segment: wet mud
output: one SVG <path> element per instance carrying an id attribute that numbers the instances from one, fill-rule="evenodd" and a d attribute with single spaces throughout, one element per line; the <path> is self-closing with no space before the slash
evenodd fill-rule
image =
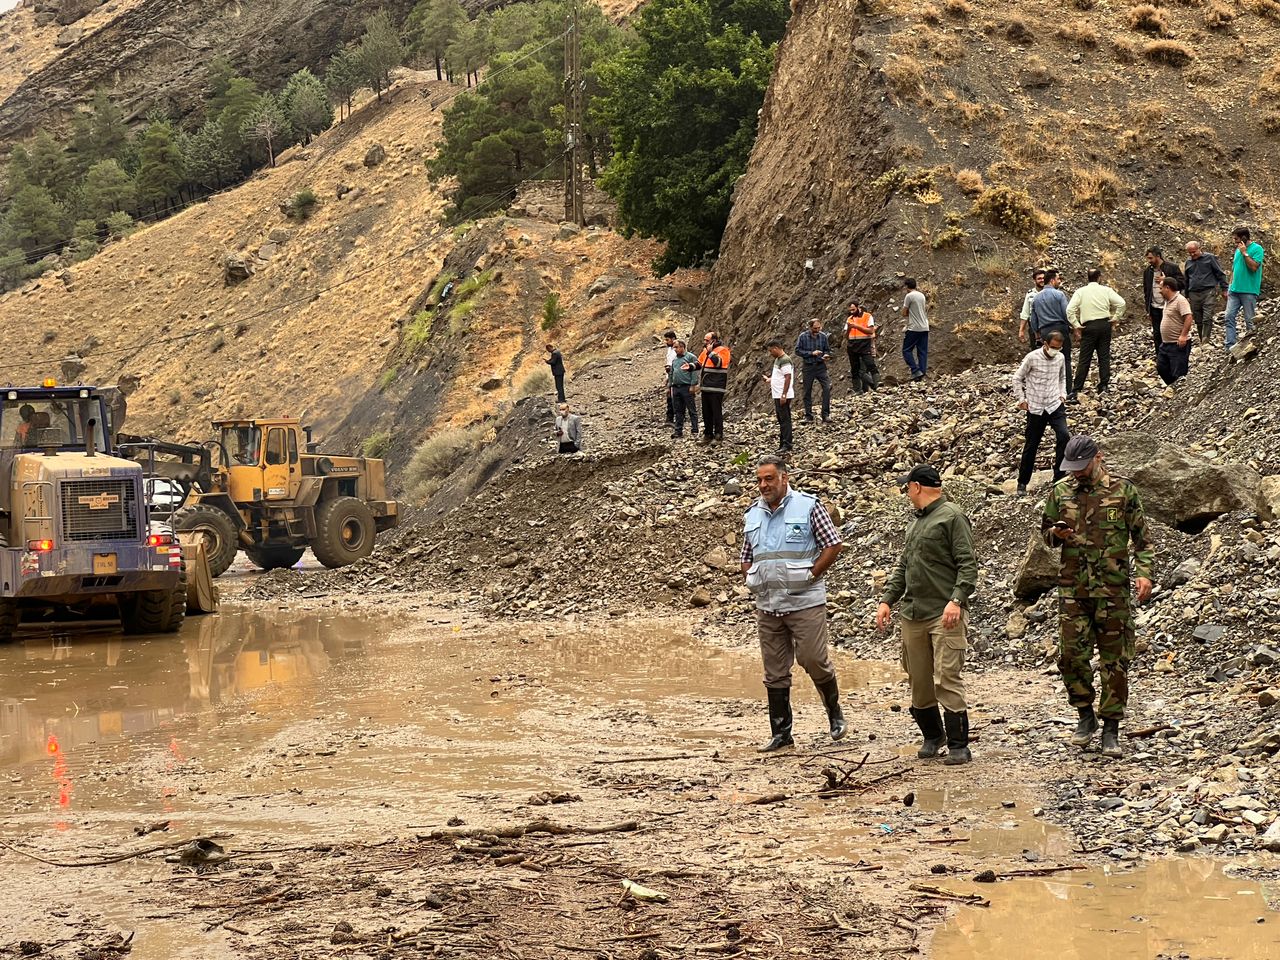
<path id="1" fill-rule="evenodd" d="M 837 657 L 853 736 L 833 746 L 817 696 L 801 675 L 795 684 L 797 752 L 766 758 L 753 752 L 766 728 L 754 651 L 692 637 L 687 625 L 636 621 L 551 625 L 492 624 L 427 609 L 394 615 L 227 606 L 219 616 L 191 619 L 179 637 L 126 640 L 104 628 L 32 629 L 0 653 L 0 860 L 7 890 L 0 909 L 0 955 L 176 957 L 422 956 L 629 957 L 925 954 L 945 958 L 1017 956 L 1275 956 L 1280 923 L 1264 887 L 1227 878 L 1212 860 L 1188 859 L 1119 868 L 1101 865 L 1036 813 L 1044 763 L 1012 756 L 960 770 L 914 760 L 897 665 Z M 169 863 L 193 837 L 214 837 L 227 858 L 216 864 Z M 973 684 L 994 710 L 1016 685 L 990 674 Z M 92 866 L 49 866 L 31 857 L 67 863 L 121 859 Z M 657 892 L 654 898 L 628 893 L 623 881 Z M 974 883 L 983 869 L 1011 879 Z"/>

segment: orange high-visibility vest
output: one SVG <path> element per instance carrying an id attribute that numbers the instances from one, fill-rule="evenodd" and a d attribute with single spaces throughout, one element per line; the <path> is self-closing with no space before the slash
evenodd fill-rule
<path id="1" fill-rule="evenodd" d="M 698 359 L 699 364 L 705 369 L 712 370 L 728 370 L 731 360 L 731 353 L 728 347 L 722 344 L 709 350 L 705 347 Z"/>
<path id="2" fill-rule="evenodd" d="M 849 339 L 871 338 L 875 336 L 874 323 L 874 316 L 864 311 L 858 314 L 850 314 L 847 320 L 847 335 Z M 865 332 L 861 328 L 868 328 L 870 332 Z"/>

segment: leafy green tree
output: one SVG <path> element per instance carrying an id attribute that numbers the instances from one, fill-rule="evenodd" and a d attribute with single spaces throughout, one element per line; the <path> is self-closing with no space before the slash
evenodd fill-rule
<path id="1" fill-rule="evenodd" d="M 134 231 L 134 220 L 127 212 L 119 211 L 110 215 L 106 220 L 106 228 L 111 237 L 119 239 Z"/>
<path id="2" fill-rule="evenodd" d="M 143 134 L 139 150 L 140 165 L 135 182 L 138 202 L 158 208 L 169 203 L 173 198 L 178 197 L 185 180 L 182 154 L 174 129 L 169 123 L 157 122 L 148 125 Z"/>
<path id="3" fill-rule="evenodd" d="M 188 182 L 194 187 L 205 192 L 216 190 L 234 179 L 238 168 L 238 162 L 226 149 L 221 128 L 216 121 L 207 120 L 195 133 L 182 137 L 180 141 L 184 168 Z"/>
<path id="4" fill-rule="evenodd" d="M 324 84 L 308 69 L 304 68 L 291 76 L 280 94 L 280 105 L 291 126 L 295 136 L 301 137 L 308 144 L 315 135 L 329 128 L 333 122 L 333 113 Z"/>
<path id="5" fill-rule="evenodd" d="M 325 83 L 331 97 L 339 107 L 339 122 L 343 117 L 343 109 L 350 116 L 353 95 L 360 86 L 359 66 L 352 50 L 344 49 L 333 56 L 330 60 L 325 73 Z"/>
<path id="6" fill-rule="evenodd" d="M 390 71 L 404 62 L 405 49 L 386 11 L 380 11 L 367 19 L 365 32 L 356 48 L 355 59 L 358 74 L 375 92 L 381 102 L 383 92 L 390 87 Z"/>
<path id="7" fill-rule="evenodd" d="M 29 254 L 61 245 L 67 238 L 66 210 L 63 204 L 56 200 L 46 187 L 28 184 L 16 191 L 6 216 L 6 228 L 12 242 L 21 247 Z"/>
<path id="8" fill-rule="evenodd" d="M 599 67 L 602 95 L 593 101 L 593 117 L 607 128 L 614 152 L 600 183 L 616 198 L 625 231 L 666 240 L 667 250 L 654 266 L 663 273 L 704 260 L 716 252 L 729 214 L 735 182 L 745 172 L 778 41 L 784 32 L 789 8 L 785 0 L 653 0 L 641 10 L 635 26 L 640 43 L 615 55 Z"/>
<path id="9" fill-rule="evenodd" d="M 7 188 L 7 193 L 11 195 L 23 186 L 31 183 L 30 159 L 25 146 L 19 142 L 12 147 L 6 170 L 5 184 Z"/>
<path id="10" fill-rule="evenodd" d="M 99 161 L 89 168 L 81 185 L 79 209 L 80 214 L 96 223 L 104 222 L 108 215 L 116 211 L 132 209 L 135 202 L 134 183 L 115 159 Z"/>
<path id="11" fill-rule="evenodd" d="M 246 120 L 256 111 L 259 96 L 256 84 L 246 78 L 234 76 L 229 82 L 225 92 L 221 99 L 223 105 L 217 114 L 217 120 L 222 136 L 224 150 L 239 163 L 243 163 L 247 158 L 247 150 L 243 130 Z"/>
<path id="12" fill-rule="evenodd" d="M 288 142 L 291 131 L 289 122 L 276 98 L 268 93 L 261 96 L 253 112 L 245 119 L 241 133 L 246 143 L 260 145 L 265 151 L 269 166 L 274 167 L 276 151 Z"/>
<path id="13" fill-rule="evenodd" d="M 442 70 L 448 49 L 466 27 L 467 15 L 459 0 L 419 0 L 409 15 L 405 30 L 412 52 L 433 61 L 438 80 L 443 79 Z"/>
<path id="14" fill-rule="evenodd" d="M 240 76 L 226 57 L 218 56 L 210 63 L 207 73 L 205 112 L 206 119 L 216 119 L 228 104 L 228 98 L 233 80 Z"/>
<path id="15" fill-rule="evenodd" d="M 15 287 L 25 279 L 27 263 L 26 254 L 21 248 L 11 247 L 0 254 L 0 280 L 6 288 Z"/>

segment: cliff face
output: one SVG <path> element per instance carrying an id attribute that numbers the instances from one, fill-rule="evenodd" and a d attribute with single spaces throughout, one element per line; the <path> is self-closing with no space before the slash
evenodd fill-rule
<path id="1" fill-rule="evenodd" d="M 1140 21 L 1129 8 L 1062 11 L 1062 4 L 947 1 L 923 5 L 902 0 L 798 0 L 768 91 L 748 172 L 743 176 L 700 318 L 701 328 L 719 327 L 748 364 L 771 335 L 793 340 L 808 317 L 823 317 L 830 333 L 839 328 L 851 298 L 874 309 L 882 323 L 882 367 L 891 377 L 907 375 L 900 356 L 902 277 L 915 275 L 931 304 L 931 369 L 946 370 L 1018 356 L 1015 314 L 1036 264 L 1061 267 L 1069 289 L 1083 283 L 1086 267 L 1100 265 L 1131 306 L 1130 317 L 1141 324 L 1143 251 L 1154 243 L 1180 261 L 1186 240 L 1202 239 L 1230 265 L 1230 229 L 1246 222 L 1267 247 L 1280 211 L 1277 190 L 1280 70 L 1267 66 L 1280 46 L 1280 21 L 1244 11 L 1223 22 L 1210 5 L 1166 7 L 1155 25 Z M 1249 37 L 1252 64 L 1241 63 L 1243 37 Z M 743 394 L 762 392 L 744 376 Z"/>
<path id="2" fill-rule="evenodd" d="M 315 66 L 345 42 L 361 34 L 365 18 L 379 9 L 388 8 L 396 18 L 405 15 L 412 0 L 351 0 L 194 0 L 144 0 L 134 5 L 122 5 L 119 14 L 99 25 L 105 7 L 87 22 L 84 34 L 26 76 L 0 105 L 0 141 L 9 142 L 26 137 L 42 126 L 56 125 L 101 88 L 113 92 L 130 118 L 140 117 L 156 107 L 181 116 L 199 102 L 205 84 L 208 63 L 220 55 L 264 87 L 272 87 L 303 66 Z"/>

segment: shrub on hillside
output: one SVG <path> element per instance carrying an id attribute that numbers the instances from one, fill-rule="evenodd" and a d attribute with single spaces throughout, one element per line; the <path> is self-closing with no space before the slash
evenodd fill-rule
<path id="1" fill-rule="evenodd" d="M 889 59 L 882 68 L 882 72 L 890 87 L 901 96 L 911 95 L 921 90 L 924 78 L 924 68 L 918 60 L 911 56 L 901 55 Z"/>
<path id="2" fill-rule="evenodd" d="M 300 220 L 306 220 L 313 212 L 319 201 L 314 191 L 310 188 L 304 188 L 293 195 L 287 204 L 287 214 L 291 219 Z"/>
<path id="3" fill-rule="evenodd" d="M 106 218 L 105 223 L 108 234 L 114 239 L 120 239 L 132 233 L 135 228 L 135 221 L 131 215 L 123 211 L 118 211 L 111 214 Z"/>
<path id="4" fill-rule="evenodd" d="M 1144 4 L 1130 8 L 1127 14 L 1127 22 L 1130 29 L 1155 35 L 1166 36 L 1170 30 L 1169 18 L 1166 12 L 1157 7 L 1150 4 Z"/>
<path id="5" fill-rule="evenodd" d="M 955 181 L 958 187 L 967 194 L 979 194 L 986 188 L 981 173 L 975 169 L 967 168 L 959 171 L 955 174 Z"/>
<path id="6" fill-rule="evenodd" d="M 1081 19 L 1074 19 L 1059 25 L 1056 32 L 1059 38 L 1089 48 L 1095 48 L 1099 45 L 1101 38 L 1098 30 L 1088 21 Z"/>
<path id="7" fill-rule="evenodd" d="M 564 317 L 564 311 L 560 304 L 558 294 L 554 292 L 549 292 L 544 300 L 541 324 L 542 330 L 549 331 L 557 327 Z"/>
<path id="8" fill-rule="evenodd" d="M 1105 167 L 1095 166 L 1081 168 L 1071 167 L 1071 186 L 1074 205 L 1081 208 L 1108 212 L 1116 207 L 1123 189 L 1122 181 L 1114 172 Z"/>
<path id="9" fill-rule="evenodd" d="M 1024 19 L 1015 16 L 1009 19 L 1005 28 L 1005 35 L 1011 42 L 1026 44 L 1034 43 L 1037 35 Z"/>
<path id="10" fill-rule="evenodd" d="M 966 0 L 946 0 L 945 7 L 947 14 L 959 18 L 968 18 L 972 12 L 972 5 Z"/>
<path id="11" fill-rule="evenodd" d="M 425 502 L 438 490 L 448 476 L 462 465 L 479 448 L 483 435 L 483 428 L 479 424 L 469 427 L 453 427 L 442 430 L 432 435 L 419 446 L 405 468 L 403 478 L 405 492 L 412 501 Z"/>
<path id="12" fill-rule="evenodd" d="M 1168 40 L 1158 40 L 1145 45 L 1142 50 L 1143 55 L 1150 61 L 1178 68 L 1186 65 L 1193 61 L 1196 57 L 1194 50 L 1186 44 L 1181 42 Z"/>
<path id="13" fill-rule="evenodd" d="M 390 448 L 393 438 L 391 431 L 377 431 L 365 439 L 361 447 L 362 456 L 373 459 L 382 459 Z"/>
<path id="14" fill-rule="evenodd" d="M 534 370 L 522 380 L 515 385 L 514 396 L 517 402 L 526 398 L 543 394 L 550 394 L 554 388 L 553 377 L 547 368 L 543 367 Z"/>
<path id="15" fill-rule="evenodd" d="M 1234 21 L 1236 14 L 1234 8 L 1219 0 L 1213 0 L 1205 14 L 1205 24 L 1209 29 L 1220 30 L 1225 29 Z"/>
<path id="16" fill-rule="evenodd" d="M 1049 226 L 1049 218 L 1035 206 L 1027 191 L 1004 186 L 989 188 L 977 198 L 973 208 L 974 214 L 1018 237 L 1025 239 L 1033 238 Z"/>

